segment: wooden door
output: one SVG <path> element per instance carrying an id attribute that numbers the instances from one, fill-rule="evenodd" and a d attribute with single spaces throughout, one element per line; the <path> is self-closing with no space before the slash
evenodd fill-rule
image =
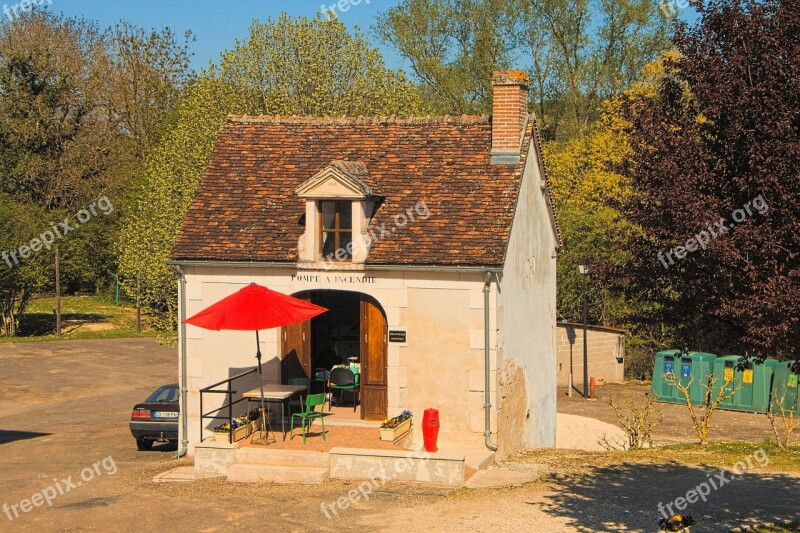
<path id="1" fill-rule="evenodd" d="M 361 385 L 360 389 L 361 415 L 362 419 L 385 419 L 387 415 L 388 400 L 387 383 L 387 324 L 386 319 L 382 311 L 372 299 L 364 295 L 361 299 L 361 322 L 360 326 L 361 336 Z"/>
<path id="2" fill-rule="evenodd" d="M 311 377 L 311 320 L 282 327 L 281 334 L 281 380 L 284 385 L 290 377 Z M 299 299 L 310 301 L 309 296 L 295 296 Z"/>

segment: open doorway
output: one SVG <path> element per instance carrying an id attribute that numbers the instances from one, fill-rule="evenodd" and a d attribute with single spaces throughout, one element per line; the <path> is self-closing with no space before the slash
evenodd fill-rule
<path id="1" fill-rule="evenodd" d="M 387 324 L 385 314 L 375 299 L 362 293 L 333 290 L 314 290 L 298 293 L 293 296 L 327 308 L 329 311 L 303 323 L 284 327 L 282 333 L 281 371 L 283 384 L 291 378 L 306 378 L 310 380 L 312 391 L 317 392 L 323 385 L 324 381 L 319 380 L 320 370 L 329 370 L 335 365 L 344 365 L 358 373 L 360 386 L 356 396 L 358 417 L 364 419 L 382 419 L 386 417 L 388 401 L 387 384 Z M 353 396 L 346 392 L 343 406 Z"/>
<path id="2" fill-rule="evenodd" d="M 311 301 L 316 304 L 328 309 L 329 311 L 312 319 L 311 324 L 311 367 L 314 371 L 319 368 L 331 368 L 332 364 L 360 364 L 360 293 L 322 290 L 311 293 Z"/>

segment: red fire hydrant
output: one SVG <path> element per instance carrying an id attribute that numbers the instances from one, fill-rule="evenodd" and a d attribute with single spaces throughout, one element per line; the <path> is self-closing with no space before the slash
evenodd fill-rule
<path id="1" fill-rule="evenodd" d="M 439 428 L 439 415 L 438 410 L 430 408 L 424 411 L 422 426 L 423 432 L 425 450 L 429 452 L 435 452 L 437 449 L 437 443 Z"/>

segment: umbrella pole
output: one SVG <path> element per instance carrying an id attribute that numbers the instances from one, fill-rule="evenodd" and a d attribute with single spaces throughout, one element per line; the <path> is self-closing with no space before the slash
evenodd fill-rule
<path id="1" fill-rule="evenodd" d="M 262 355 L 260 350 L 259 331 L 256 329 L 257 347 L 257 363 L 260 392 L 260 402 L 262 418 L 262 432 L 266 434 L 261 437 L 266 441 L 269 441 L 269 430 L 266 428 L 271 428 L 268 423 L 264 401 L 264 392 L 261 363 Z"/>

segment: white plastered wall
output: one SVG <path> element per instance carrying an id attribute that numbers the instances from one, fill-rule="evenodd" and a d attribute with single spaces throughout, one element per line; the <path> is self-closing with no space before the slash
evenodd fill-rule
<path id="1" fill-rule="evenodd" d="M 439 408 L 441 424 L 439 443 L 442 447 L 483 448 L 483 274 L 479 272 L 395 271 L 343 272 L 253 267 L 183 266 L 186 277 L 186 317 L 191 316 L 253 281 L 285 294 L 318 289 L 341 290 L 365 293 L 375 298 L 385 311 L 389 329 L 400 327 L 407 329 L 407 341 L 404 345 L 388 344 L 388 412 L 391 417 L 405 408 L 415 413 L 414 440 L 422 442 L 421 426 L 424 408 Z M 210 331 L 187 325 L 186 339 L 188 391 L 188 437 L 191 453 L 201 434 L 199 389 L 255 367 L 255 334 L 251 332 Z M 265 380 L 276 383 L 280 381 L 279 330 L 264 330 L 260 335 Z M 204 411 L 224 403 L 223 395 L 204 395 Z M 493 287 L 490 300 L 491 332 L 496 330 L 495 322 L 497 295 Z M 238 391 L 257 388 L 255 375 L 235 387 Z M 223 422 L 205 420 L 203 436 L 211 436 L 213 427 Z M 497 366 L 496 354 L 492 349 L 493 369 Z M 490 344 L 494 347 L 496 340 L 493 332 Z M 496 384 L 496 374 L 492 373 L 492 383 Z"/>
<path id="2" fill-rule="evenodd" d="M 548 209 L 546 193 L 535 152 L 532 146 L 529 151 L 500 284 L 499 308 L 501 365 L 501 398 L 498 442 L 501 453 L 509 453 L 521 448 L 551 447 L 555 446 L 556 420 L 556 261 L 555 257 L 556 241 Z"/>

